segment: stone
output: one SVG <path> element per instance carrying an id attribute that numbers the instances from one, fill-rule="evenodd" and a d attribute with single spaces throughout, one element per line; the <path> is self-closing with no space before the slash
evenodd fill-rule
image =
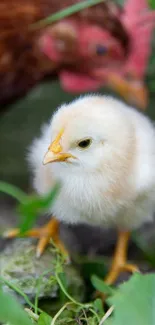
<path id="1" fill-rule="evenodd" d="M 0 275 L 8 281 L 14 286 L 18 287 L 23 293 L 27 295 L 30 300 L 34 302 L 35 297 L 37 293 L 39 300 L 43 299 L 44 300 L 52 299 L 54 300 L 59 299 L 60 293 L 59 286 L 57 282 L 52 280 L 55 273 L 55 267 L 58 255 L 55 249 L 50 244 L 39 260 L 36 256 L 36 242 L 34 245 L 34 241 L 30 239 L 14 239 L 16 240 L 10 241 L 10 245 L 7 245 L 5 249 L 1 252 L 0 257 Z M 71 263 L 63 265 L 63 270 L 66 276 L 67 288 L 69 294 L 79 301 L 82 301 L 84 296 L 84 287 L 82 279 L 79 274 L 75 268 Z M 3 284 L 3 288 L 5 291 L 13 293 L 18 299 L 20 303 L 25 304 L 25 299 L 20 295 L 5 284 Z"/>

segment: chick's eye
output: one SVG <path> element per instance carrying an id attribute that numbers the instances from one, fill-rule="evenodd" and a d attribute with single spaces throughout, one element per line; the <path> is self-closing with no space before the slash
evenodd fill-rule
<path id="1" fill-rule="evenodd" d="M 78 144 L 78 147 L 82 149 L 86 149 L 87 148 L 91 145 L 92 141 L 91 139 L 83 139 L 85 140 L 81 140 Z"/>

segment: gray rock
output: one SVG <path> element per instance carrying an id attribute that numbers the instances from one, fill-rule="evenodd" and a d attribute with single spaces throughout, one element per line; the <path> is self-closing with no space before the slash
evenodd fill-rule
<path id="1" fill-rule="evenodd" d="M 17 239 L 12 242 L 1 252 L 0 257 L 0 272 L 1 276 L 11 283 L 12 285 L 17 287 L 23 292 L 27 295 L 30 300 L 33 301 L 37 293 L 39 299 L 45 299 L 52 298 L 54 299 L 59 298 L 59 287 L 56 281 L 52 281 L 51 279 L 55 272 L 55 267 L 56 261 L 58 257 L 55 251 L 52 247 L 52 245 L 49 246 L 40 259 L 36 258 L 36 243 L 34 244 L 33 240 L 29 239 Z M 75 299 L 82 300 L 84 295 L 84 289 L 83 282 L 79 274 L 75 268 L 71 265 L 67 264 L 64 267 L 64 271 L 66 275 L 67 285 L 68 290 L 70 294 L 74 296 Z M 4 290 L 8 292 L 14 293 L 22 304 L 25 304 L 25 299 L 20 295 L 15 292 L 5 284 L 3 285 Z"/>

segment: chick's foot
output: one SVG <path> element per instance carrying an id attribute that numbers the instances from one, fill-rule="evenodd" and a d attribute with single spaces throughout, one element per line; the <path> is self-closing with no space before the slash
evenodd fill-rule
<path id="1" fill-rule="evenodd" d="M 139 272 L 139 268 L 136 265 L 128 263 L 127 260 L 127 253 L 128 245 L 130 234 L 129 232 L 120 232 L 119 234 L 115 252 L 110 270 L 108 274 L 104 280 L 105 283 L 109 285 L 113 285 L 116 281 L 121 273 L 125 271 L 128 272 L 134 273 L 135 272 Z M 100 297 L 102 300 L 104 302 L 106 298 L 106 294 L 100 292 L 96 292 L 95 297 Z"/>
<path id="2" fill-rule="evenodd" d="M 39 240 L 36 251 L 36 256 L 39 257 L 41 256 L 44 251 L 46 247 L 49 243 L 51 238 L 52 238 L 55 244 L 60 250 L 67 258 L 68 260 L 68 253 L 66 249 L 63 244 L 59 238 L 59 221 L 58 221 L 54 218 L 53 218 L 44 226 L 39 228 L 35 228 L 28 231 L 24 234 L 24 237 L 28 237 L 39 238 Z M 3 237 L 7 238 L 11 238 L 18 237 L 18 236 L 20 232 L 18 228 L 13 229 L 9 230 L 3 234 Z"/>
<path id="3" fill-rule="evenodd" d="M 106 278 L 105 277 L 105 282 L 110 285 L 114 283 L 115 283 L 121 272 L 125 271 L 133 273 L 135 272 L 139 272 L 139 270 L 137 266 L 133 264 L 128 263 L 127 260 L 127 253 L 128 245 L 130 234 L 129 232 L 120 232 L 119 234 L 115 252 L 111 268 Z"/>
<path id="4" fill-rule="evenodd" d="M 139 272 L 139 268 L 136 265 L 127 263 L 126 261 L 126 263 L 122 261 L 123 262 L 119 264 L 112 265 L 111 269 L 104 281 L 106 281 L 104 282 L 110 285 L 114 284 L 118 277 L 119 277 L 120 273 L 124 272 L 126 272 L 124 271 L 133 273 L 135 272 Z"/>

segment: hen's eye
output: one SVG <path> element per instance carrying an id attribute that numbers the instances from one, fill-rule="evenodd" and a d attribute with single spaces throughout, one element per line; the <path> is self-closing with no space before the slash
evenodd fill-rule
<path id="1" fill-rule="evenodd" d="M 107 48 L 104 46 L 99 44 L 97 45 L 96 46 L 96 53 L 97 55 L 101 55 L 101 56 L 106 54 L 107 52 Z"/>
<path id="2" fill-rule="evenodd" d="M 83 139 L 85 140 L 81 140 L 78 144 L 78 147 L 82 149 L 86 149 L 87 148 L 91 145 L 92 141 L 91 139 Z"/>

